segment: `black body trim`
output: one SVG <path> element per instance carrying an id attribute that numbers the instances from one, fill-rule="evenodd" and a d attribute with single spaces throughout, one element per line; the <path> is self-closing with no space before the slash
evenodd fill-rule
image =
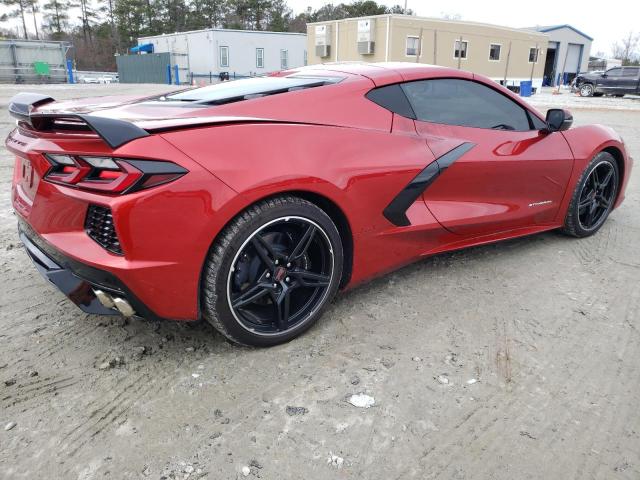
<path id="1" fill-rule="evenodd" d="M 31 110 L 35 107 L 55 101 L 52 97 L 35 93 L 22 92 L 15 95 L 10 99 L 8 109 L 11 116 L 23 121 L 29 121 Z"/>
<path id="2" fill-rule="evenodd" d="M 92 267 L 64 255 L 41 238 L 25 220 L 19 219 L 18 224 L 19 236 L 24 245 L 27 252 L 38 270 L 44 277 L 55 285 L 74 303 L 82 310 L 87 313 L 105 315 L 120 315 L 117 311 L 104 307 L 96 299 L 92 289 L 96 287 L 128 301 L 134 309 L 137 316 L 152 320 L 166 320 L 157 315 L 135 296 L 131 290 L 119 279 L 109 272 Z"/>
<path id="3" fill-rule="evenodd" d="M 376 88 L 368 92 L 365 96 L 370 100 L 380 106 L 392 112 L 407 118 L 413 119 L 417 118 L 413 109 L 400 84 L 394 84 Z"/>
<path id="4" fill-rule="evenodd" d="M 396 195 L 383 211 L 383 215 L 393 224 L 397 226 L 407 226 L 412 225 L 406 215 L 406 211 L 431 184 L 452 164 L 476 145 L 470 142 L 465 142 L 446 153 L 429 164 L 402 190 Z"/>
<path id="5" fill-rule="evenodd" d="M 82 121 L 108 144 L 111 148 L 115 149 L 135 139 L 146 137 L 149 133 L 136 125 L 127 121 L 76 113 L 31 113 L 34 107 L 53 102 L 53 98 L 39 94 L 29 93 L 19 93 L 10 99 L 9 108 L 10 115 L 19 120 L 27 123 L 37 130 L 51 130 L 55 120 L 78 119 Z"/>

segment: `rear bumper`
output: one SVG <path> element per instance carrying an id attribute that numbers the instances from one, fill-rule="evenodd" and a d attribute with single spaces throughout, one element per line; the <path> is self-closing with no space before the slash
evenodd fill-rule
<path id="1" fill-rule="evenodd" d="M 128 143 L 114 152 L 98 139 L 53 139 L 46 137 L 31 137 L 17 128 L 7 140 L 7 146 L 16 156 L 12 195 L 13 206 L 20 221 L 20 228 L 32 243 L 54 263 L 49 263 L 35 252 L 31 255 L 46 276 L 71 298 L 85 311 L 93 311 L 91 292 L 81 301 L 76 301 L 81 292 L 61 285 L 63 274 L 58 270 L 69 270 L 72 275 L 128 300 L 138 314 L 144 317 L 191 321 L 199 319 L 200 276 L 211 243 L 235 208 L 230 201 L 238 196 L 233 191 L 210 173 L 159 136 L 153 135 Z M 189 173 L 175 181 L 137 192 L 120 195 L 108 195 L 60 185 L 43 180 L 49 165 L 42 153 L 69 153 L 115 156 L 137 159 L 169 160 L 187 169 Z M 87 214 L 92 205 L 111 210 L 113 223 L 123 254 L 114 254 L 88 235 L 86 228 Z"/>
<path id="2" fill-rule="evenodd" d="M 150 319 L 162 319 L 134 295 L 132 291 L 119 279 L 109 272 L 95 268 L 70 258 L 54 248 L 36 234 L 24 221 L 20 221 L 18 225 L 19 235 L 27 253 L 42 276 L 53 284 L 83 311 L 90 314 L 105 315 L 117 315 L 121 313 L 116 309 L 105 307 L 95 295 L 94 290 L 102 290 L 112 296 L 126 300 L 133 308 L 138 316 Z"/>

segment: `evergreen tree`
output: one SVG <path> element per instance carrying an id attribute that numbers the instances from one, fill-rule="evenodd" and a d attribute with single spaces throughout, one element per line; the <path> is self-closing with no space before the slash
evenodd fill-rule
<path id="1" fill-rule="evenodd" d="M 30 4 L 30 0 L 0 0 L 0 4 L 12 10 L 7 12 L 0 15 L 0 20 L 4 22 L 10 19 L 15 18 L 20 18 L 22 22 L 24 39 L 29 39 L 26 23 L 26 15 Z"/>

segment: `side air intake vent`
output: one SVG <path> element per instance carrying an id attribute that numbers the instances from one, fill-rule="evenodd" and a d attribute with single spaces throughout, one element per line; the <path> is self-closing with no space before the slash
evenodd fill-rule
<path id="1" fill-rule="evenodd" d="M 90 205 L 87 214 L 85 225 L 86 234 L 104 248 L 111 252 L 119 255 L 123 255 L 120 243 L 116 233 L 111 210 L 109 208 L 95 205 Z"/>

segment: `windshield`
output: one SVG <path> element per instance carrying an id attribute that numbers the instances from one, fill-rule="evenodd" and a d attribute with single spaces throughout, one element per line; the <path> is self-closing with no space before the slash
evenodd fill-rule
<path id="1" fill-rule="evenodd" d="M 297 76 L 289 76 L 287 77 L 257 77 L 226 82 L 194 89 L 160 97 L 160 101 L 176 101 L 214 104 L 222 104 L 269 95 L 316 87 L 339 82 L 343 78 L 339 77 Z"/>

